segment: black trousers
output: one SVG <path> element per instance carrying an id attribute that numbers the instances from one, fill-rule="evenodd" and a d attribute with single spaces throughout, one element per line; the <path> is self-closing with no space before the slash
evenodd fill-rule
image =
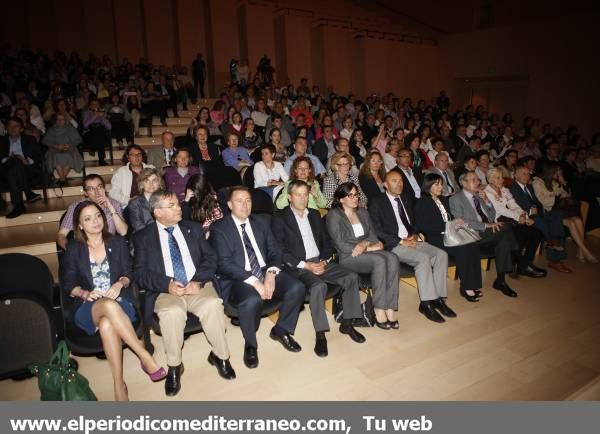
<path id="1" fill-rule="evenodd" d="M 167 103 L 164 101 L 157 100 L 153 100 L 144 104 L 143 105 L 143 110 L 153 116 L 159 116 L 161 123 L 166 122 L 167 112 Z"/>
<path id="2" fill-rule="evenodd" d="M 309 302 L 313 324 L 316 332 L 325 331 L 329 331 L 329 326 L 325 311 L 325 302 L 328 288 L 326 284 L 334 284 L 339 285 L 342 289 L 343 318 L 346 319 L 358 318 L 362 316 L 359 291 L 359 278 L 358 274 L 347 270 L 335 263 L 329 263 L 324 274 L 317 275 L 305 269 L 299 269 L 289 272 L 296 276 L 305 286 L 309 295 Z"/>
<path id="3" fill-rule="evenodd" d="M 533 262 L 537 251 L 544 237 L 541 231 L 540 231 L 534 226 L 529 226 L 522 224 L 512 225 L 512 228 L 519 246 L 518 262 L 518 266 L 524 268 Z"/>
<path id="4" fill-rule="evenodd" d="M 106 147 L 111 146 L 111 134 L 109 130 L 100 125 L 91 125 L 88 131 L 85 135 L 84 139 L 87 146 L 98 153 L 98 158 L 99 162 L 105 162 L 105 151 Z"/>
<path id="5" fill-rule="evenodd" d="M 461 246 L 449 247 L 439 246 L 437 247 L 443 248 L 454 260 L 458 276 L 460 280 L 460 287 L 464 290 L 472 290 L 482 288 L 482 278 L 480 261 L 481 257 L 481 251 L 478 243 L 471 243 Z"/>
<path id="6" fill-rule="evenodd" d="M 237 308 L 239 323 L 247 346 L 257 347 L 256 333 L 260 323 L 263 301 L 257 291 L 250 285 L 242 281 L 233 281 L 229 300 L 230 304 Z M 275 290 L 273 294 L 273 299 L 281 301 L 278 320 L 275 327 L 279 328 L 282 332 L 293 333 L 297 324 L 300 308 L 304 302 L 306 290 L 303 282 L 282 270 L 275 278 Z"/>
<path id="7" fill-rule="evenodd" d="M 493 250 L 494 254 L 496 270 L 498 274 L 503 273 L 509 273 L 513 271 L 512 256 L 512 250 L 518 250 L 518 245 L 514 233 L 509 225 L 503 225 L 499 231 L 493 232 L 490 228 L 480 234 L 482 239 L 477 243 L 482 251 Z"/>
<path id="8" fill-rule="evenodd" d="M 8 184 L 11 201 L 14 206 L 23 206 L 23 191 L 27 198 L 33 197 L 33 193 L 30 186 L 30 180 L 40 175 L 40 168 L 36 165 L 27 165 L 17 158 L 10 158 L 4 163 L 0 164 L 0 177 L 4 178 Z"/>
<path id="9" fill-rule="evenodd" d="M 198 94 L 198 90 L 199 88 L 201 98 L 205 98 L 204 88 L 205 78 L 203 77 L 198 77 L 193 79 L 194 81 L 194 97 L 192 102 L 195 102 Z"/>

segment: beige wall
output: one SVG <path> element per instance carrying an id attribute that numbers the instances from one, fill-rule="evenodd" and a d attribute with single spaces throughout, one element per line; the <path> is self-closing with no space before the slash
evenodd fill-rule
<path id="1" fill-rule="evenodd" d="M 526 113 L 539 118 L 543 121 L 563 125 L 576 124 L 588 134 L 599 129 L 598 123 L 600 92 L 598 44 L 600 40 L 593 17 L 568 18 L 547 20 L 459 34 L 451 35 L 442 40 L 440 46 L 440 62 L 443 86 L 447 88 L 451 97 L 457 94 L 454 84 L 456 78 L 475 77 L 530 76 L 527 94 Z M 518 103 L 513 104 L 504 101 L 504 108 Z"/>

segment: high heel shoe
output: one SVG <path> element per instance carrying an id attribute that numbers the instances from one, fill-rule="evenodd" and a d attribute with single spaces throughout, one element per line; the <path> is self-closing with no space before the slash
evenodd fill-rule
<path id="1" fill-rule="evenodd" d="M 479 300 L 476 295 L 470 295 L 465 292 L 467 291 L 461 288 L 460 291 L 460 295 L 464 298 L 469 302 L 478 302 Z"/>
<path id="2" fill-rule="evenodd" d="M 142 370 L 146 373 L 153 383 L 154 382 L 158 382 L 166 378 L 167 374 L 166 370 L 162 367 L 161 367 L 156 371 L 153 373 L 148 372 L 145 368 L 142 362 L 140 362 L 140 366 Z"/>
<path id="3" fill-rule="evenodd" d="M 399 329 L 399 322 L 397 320 L 395 321 L 388 320 L 387 322 L 391 329 Z"/>
<path id="4" fill-rule="evenodd" d="M 387 321 L 379 322 L 376 318 L 375 321 L 375 325 L 380 328 L 385 330 L 389 330 L 391 327 L 390 323 L 386 320 Z"/>
<path id="5" fill-rule="evenodd" d="M 483 297 L 483 293 L 480 289 L 477 289 L 473 290 L 475 294 L 475 297 L 479 298 Z"/>

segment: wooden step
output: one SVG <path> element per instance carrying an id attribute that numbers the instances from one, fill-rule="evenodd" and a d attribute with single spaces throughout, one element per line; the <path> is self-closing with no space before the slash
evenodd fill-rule
<path id="1" fill-rule="evenodd" d="M 28 211 L 15 219 L 8 219 L 4 216 L 13 208 L 8 208 L 3 210 L 0 217 L 0 228 L 11 227 L 26 225 L 30 225 L 48 222 L 58 222 L 70 204 L 81 198 L 81 196 L 67 196 L 59 198 L 52 198 L 45 200 L 41 200 L 32 204 L 26 205 Z"/>
<path id="2" fill-rule="evenodd" d="M 182 125 L 178 126 L 153 126 L 152 131 L 154 137 L 160 138 L 160 135 L 165 131 L 169 131 L 176 135 L 182 135 L 186 134 L 188 125 Z M 148 136 L 148 131 L 147 127 L 140 127 L 139 131 L 142 136 Z"/>
<path id="3" fill-rule="evenodd" d="M 192 120 L 192 116 L 184 116 L 180 113 L 179 118 L 173 117 L 167 117 L 166 120 L 167 126 L 181 126 L 183 125 L 188 126 Z M 153 128 L 162 126 L 161 122 L 159 117 L 153 117 Z"/>
<path id="4" fill-rule="evenodd" d="M 119 168 L 123 166 L 119 162 L 115 157 L 115 165 L 99 166 L 97 165 L 97 161 L 86 161 L 86 174 L 111 175 Z M 68 178 L 80 178 L 84 175 L 82 173 L 71 170 L 68 175 Z"/>
<path id="5" fill-rule="evenodd" d="M 20 226 L 0 228 L 0 254 L 18 252 L 33 255 L 37 255 L 56 252 L 55 240 L 59 225 L 58 222 L 50 221 L 48 222 Z"/>
<path id="6" fill-rule="evenodd" d="M 119 149 L 118 146 L 117 147 L 113 147 L 113 157 L 115 161 L 120 161 L 124 154 L 124 149 Z M 97 162 L 98 160 L 97 154 L 91 155 L 90 151 L 86 151 L 84 152 L 83 153 L 84 161 L 88 162 Z M 107 160 L 109 156 L 107 154 Z"/>

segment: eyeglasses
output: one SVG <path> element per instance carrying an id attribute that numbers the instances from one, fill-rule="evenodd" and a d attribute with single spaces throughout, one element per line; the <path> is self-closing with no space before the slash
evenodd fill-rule
<path id="1" fill-rule="evenodd" d="M 105 186 L 103 185 L 99 185 L 97 186 L 87 186 L 85 189 L 86 192 L 97 191 L 101 191 L 105 190 Z"/>
<path id="2" fill-rule="evenodd" d="M 347 163 L 337 163 L 337 166 L 350 166 L 350 164 L 346 162 Z"/>

